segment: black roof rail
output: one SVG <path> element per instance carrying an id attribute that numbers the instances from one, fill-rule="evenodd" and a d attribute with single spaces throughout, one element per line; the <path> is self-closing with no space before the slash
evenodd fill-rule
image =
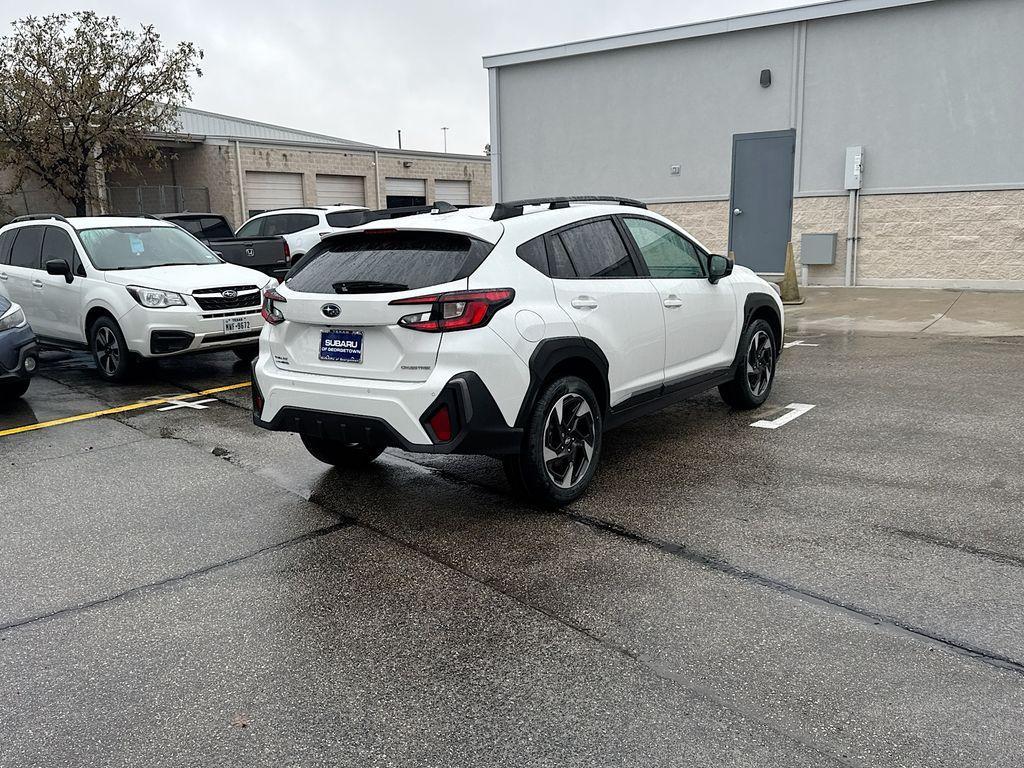
<path id="1" fill-rule="evenodd" d="M 646 204 L 638 200 L 616 196 L 590 195 L 583 196 L 570 196 L 537 198 L 500 202 L 495 204 L 491 220 L 498 221 L 523 215 L 524 206 L 535 205 L 548 205 L 550 210 L 554 210 L 568 208 L 571 203 L 582 202 L 603 202 L 616 203 L 620 205 L 647 209 Z"/>
<path id="2" fill-rule="evenodd" d="M 91 218 L 145 218 L 157 220 L 160 220 L 160 217 L 156 215 L 148 213 L 104 213 L 95 215 Z"/>
<path id="3" fill-rule="evenodd" d="M 46 214 L 31 214 L 19 216 L 12 219 L 9 223 L 14 223 L 35 220 L 57 220 L 65 223 L 69 223 L 66 217 L 62 215 L 54 213 L 48 213 Z"/>

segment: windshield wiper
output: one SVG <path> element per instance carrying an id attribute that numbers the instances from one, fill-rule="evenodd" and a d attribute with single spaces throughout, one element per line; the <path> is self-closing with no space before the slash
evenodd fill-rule
<path id="1" fill-rule="evenodd" d="M 333 283 L 332 287 L 336 293 L 342 294 L 349 293 L 381 293 L 408 290 L 408 286 L 404 284 L 385 282 L 364 280 L 362 281 L 341 281 Z"/>

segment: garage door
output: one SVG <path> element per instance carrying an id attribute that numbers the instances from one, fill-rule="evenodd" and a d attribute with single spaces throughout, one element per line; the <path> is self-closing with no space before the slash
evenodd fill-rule
<path id="1" fill-rule="evenodd" d="M 317 205 L 348 205 L 365 206 L 365 178 L 360 176 L 330 175 L 318 174 L 316 177 Z"/>
<path id="2" fill-rule="evenodd" d="M 457 206 L 466 206 L 470 205 L 470 182 L 467 180 L 439 180 L 436 180 L 436 199 L 439 201 L 444 201 Z"/>
<path id="3" fill-rule="evenodd" d="M 387 208 L 424 205 L 426 202 L 425 179 L 386 178 L 385 183 Z"/>
<path id="4" fill-rule="evenodd" d="M 263 211 L 291 207 L 299 207 L 303 206 L 302 181 L 302 174 L 268 172 L 246 171 L 245 177 L 246 183 L 245 195 L 246 207 L 250 216 Z"/>

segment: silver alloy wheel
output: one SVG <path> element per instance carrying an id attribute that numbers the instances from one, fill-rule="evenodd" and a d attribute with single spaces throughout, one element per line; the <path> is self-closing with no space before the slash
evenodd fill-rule
<path id="1" fill-rule="evenodd" d="M 766 392 L 771 381 L 774 363 L 774 355 L 770 336 L 764 331 L 757 331 L 751 340 L 746 357 L 746 372 L 748 384 L 753 397 L 760 397 Z"/>
<path id="2" fill-rule="evenodd" d="M 546 418 L 543 436 L 543 460 L 548 477 L 558 488 L 569 489 L 581 481 L 590 465 L 593 454 L 596 437 L 595 423 L 592 411 L 585 398 L 578 394 L 568 393 L 558 399 L 550 409 Z"/>
<path id="3" fill-rule="evenodd" d="M 120 361 L 121 351 L 116 336 L 109 327 L 104 326 L 97 330 L 95 338 L 95 352 L 98 364 L 106 374 L 113 375 L 117 370 Z"/>

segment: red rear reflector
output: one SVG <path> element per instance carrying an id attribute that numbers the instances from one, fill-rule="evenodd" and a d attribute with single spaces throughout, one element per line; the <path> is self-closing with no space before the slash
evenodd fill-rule
<path id="1" fill-rule="evenodd" d="M 452 436 L 451 420 L 447 404 L 442 404 L 430 418 L 428 422 L 435 436 L 439 442 L 447 442 L 451 440 Z"/>
<path id="2" fill-rule="evenodd" d="M 392 300 L 390 305 L 429 305 L 429 310 L 404 316 L 399 321 L 399 325 L 410 329 L 428 332 L 440 332 L 462 330 L 476 328 L 486 325 L 496 312 L 513 301 L 516 292 L 511 288 L 459 291 L 436 295 L 428 295 Z"/>

